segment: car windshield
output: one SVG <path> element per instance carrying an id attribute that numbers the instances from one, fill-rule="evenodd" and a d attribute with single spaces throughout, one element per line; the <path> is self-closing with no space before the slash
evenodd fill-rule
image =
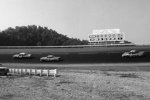
<path id="1" fill-rule="evenodd" d="M 20 53 L 20 55 L 25 55 L 25 53 Z"/>
<path id="2" fill-rule="evenodd" d="M 139 52 L 135 50 L 131 50 L 130 53 L 135 54 L 133 53 L 137 53 Z"/>
<path id="3" fill-rule="evenodd" d="M 138 51 L 134 50 L 131 50 L 130 52 L 134 52 L 133 53 Z"/>

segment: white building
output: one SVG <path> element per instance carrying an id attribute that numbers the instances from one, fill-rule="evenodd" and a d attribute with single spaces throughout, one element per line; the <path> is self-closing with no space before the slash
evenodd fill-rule
<path id="1" fill-rule="evenodd" d="M 125 38 L 124 33 L 119 31 L 121 30 L 119 29 L 104 29 L 102 30 L 93 30 L 93 33 L 88 35 L 88 39 L 90 44 L 98 44 L 111 43 L 111 44 L 114 43 L 119 43 L 124 42 Z"/>

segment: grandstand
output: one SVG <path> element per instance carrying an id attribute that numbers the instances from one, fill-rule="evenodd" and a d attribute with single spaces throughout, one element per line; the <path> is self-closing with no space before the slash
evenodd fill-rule
<path id="1" fill-rule="evenodd" d="M 92 45 L 106 45 L 121 44 L 130 44 L 131 42 L 126 41 L 125 38 L 125 33 L 124 32 L 120 32 L 120 29 L 105 29 L 101 30 L 93 30 L 93 33 L 88 35 L 89 44 Z"/>

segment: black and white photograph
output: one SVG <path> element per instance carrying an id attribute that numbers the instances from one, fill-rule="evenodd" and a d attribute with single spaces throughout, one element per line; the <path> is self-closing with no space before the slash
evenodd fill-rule
<path id="1" fill-rule="evenodd" d="M 0 100 L 150 100 L 150 10 L 150 0 L 0 0 Z"/>

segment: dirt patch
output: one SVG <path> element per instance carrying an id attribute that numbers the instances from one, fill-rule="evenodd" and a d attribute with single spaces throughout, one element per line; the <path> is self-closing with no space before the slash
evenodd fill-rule
<path id="1" fill-rule="evenodd" d="M 0 98 L 3 99 L 7 99 L 5 100 L 11 99 L 16 95 L 12 94 L 5 94 L 7 95 L 2 95 Z"/>
<path id="2" fill-rule="evenodd" d="M 139 78 L 139 76 L 138 75 L 129 73 L 130 74 L 120 74 L 120 77 L 124 77 L 133 78 Z"/>
<path id="3" fill-rule="evenodd" d="M 62 70 L 60 71 L 59 72 L 59 77 L 49 77 L 43 76 L 45 77 L 33 76 L 30 77 L 26 76 L 16 76 L 0 77 L 0 100 L 149 100 L 150 98 L 149 94 L 150 92 L 150 73 L 142 72 L 122 72 L 106 71 L 80 70 L 82 71 L 76 70 Z M 144 79 L 144 80 L 140 78 L 139 77 L 145 78 Z"/>

